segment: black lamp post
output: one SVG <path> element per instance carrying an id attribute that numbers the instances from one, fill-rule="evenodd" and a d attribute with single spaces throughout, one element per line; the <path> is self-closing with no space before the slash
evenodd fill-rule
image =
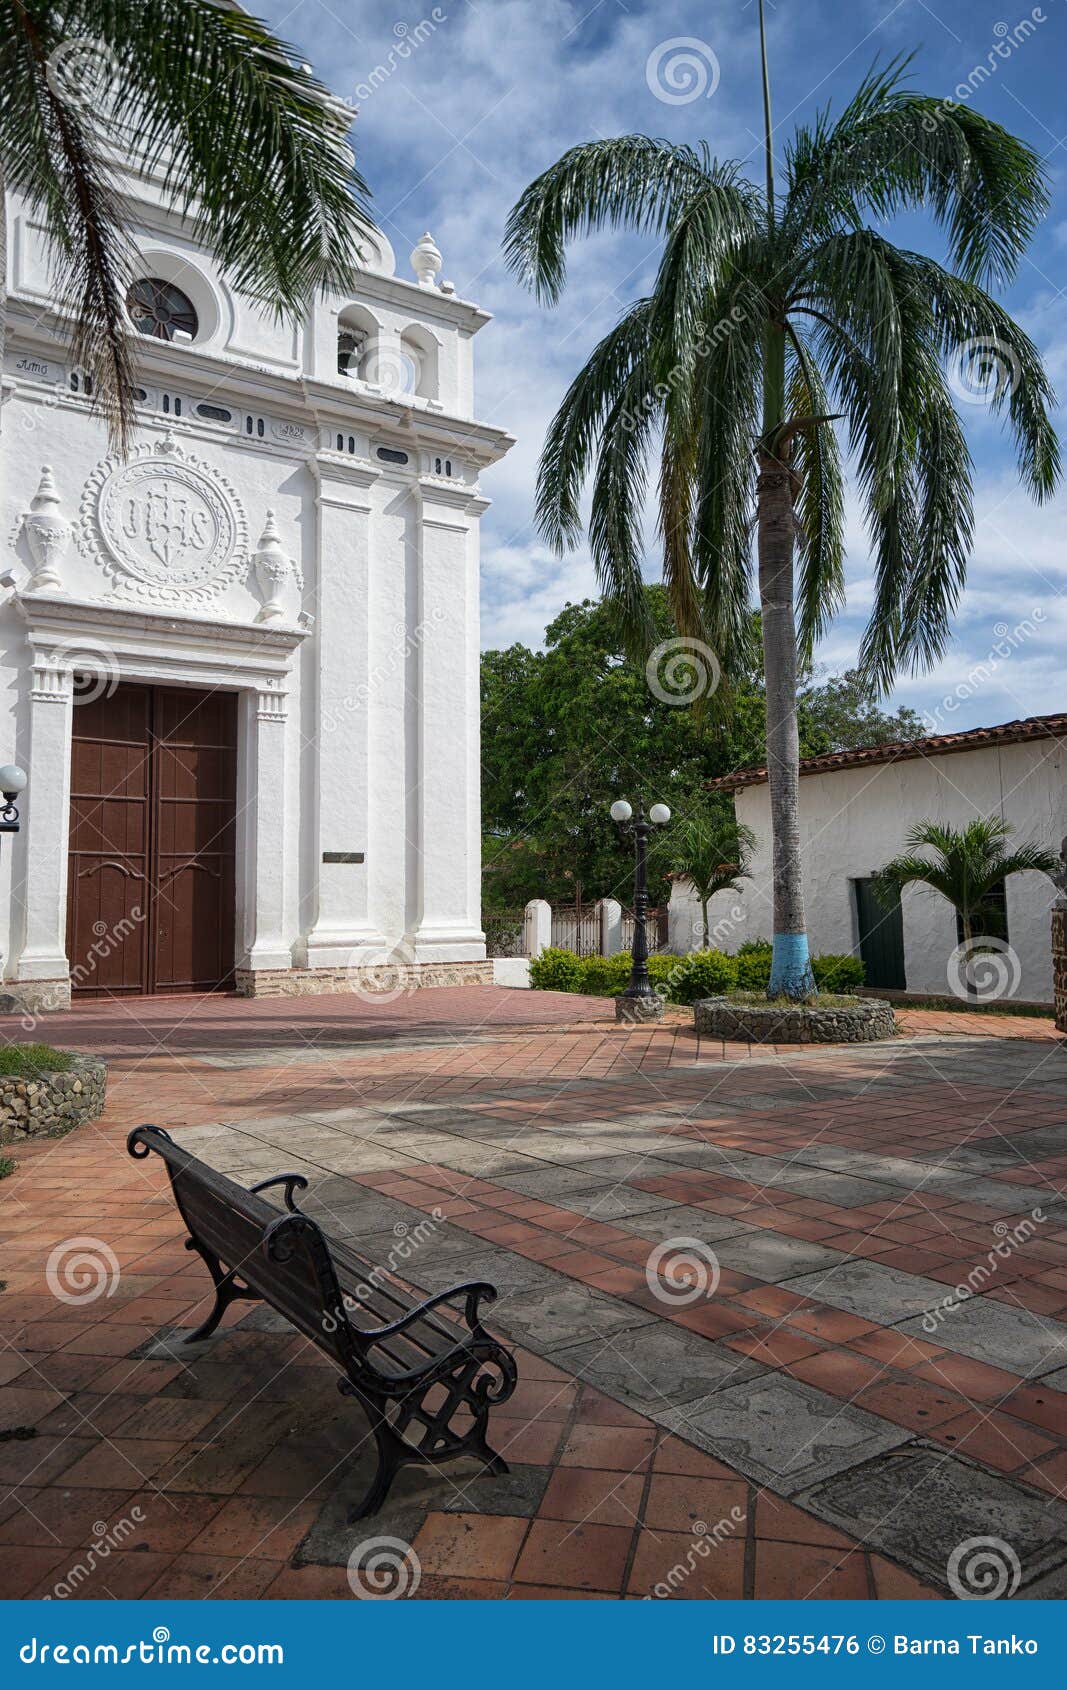
<path id="1" fill-rule="evenodd" d="M 610 807 L 611 818 L 622 826 L 631 823 L 635 847 L 634 907 L 634 930 L 631 977 L 627 988 L 616 1000 L 616 1019 L 626 1021 L 643 1021 L 657 1018 L 663 1013 L 663 999 L 654 991 L 649 977 L 646 916 L 648 905 L 647 874 L 647 843 L 652 825 L 665 825 L 670 819 L 670 809 L 662 803 L 653 804 L 646 820 L 641 800 L 637 801 L 636 817 L 632 806 L 625 800 L 617 800 Z"/>
<path id="2" fill-rule="evenodd" d="M 0 834 L 18 832 L 20 828 L 19 812 L 16 801 L 27 784 L 28 777 L 22 769 L 15 765 L 0 766 L 0 792 L 3 798 L 3 804 L 0 808 Z"/>

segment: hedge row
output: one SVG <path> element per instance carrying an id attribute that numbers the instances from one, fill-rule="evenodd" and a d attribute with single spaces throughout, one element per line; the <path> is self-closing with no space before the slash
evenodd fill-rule
<path id="1" fill-rule="evenodd" d="M 769 942 L 748 941 L 733 956 L 717 950 L 696 951 L 684 956 L 654 954 L 647 959 L 651 982 L 672 1003 L 687 1004 L 731 990 L 765 990 L 769 983 L 772 948 Z M 538 989 L 574 992 L 595 996 L 617 996 L 626 988 L 633 963 L 628 951 L 607 958 L 596 956 L 582 958 L 568 949 L 546 948 L 530 966 L 531 986 Z M 862 960 L 850 954 L 812 957 L 812 967 L 818 989 L 827 992 L 845 992 L 864 983 L 865 971 Z"/>

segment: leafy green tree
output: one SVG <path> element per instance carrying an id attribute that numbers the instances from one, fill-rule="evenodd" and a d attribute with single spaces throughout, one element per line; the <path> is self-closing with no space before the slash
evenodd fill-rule
<path id="1" fill-rule="evenodd" d="M 630 306 L 573 381 L 550 428 L 540 465 L 537 510 L 541 531 L 560 551 L 577 543 L 583 531 L 582 491 L 592 481 L 587 540 L 604 590 L 623 610 L 634 644 L 650 644 L 641 591 L 645 492 L 654 460 L 664 577 L 680 635 L 710 641 L 727 672 L 743 669 L 750 644 L 751 533 L 754 523 L 766 697 L 766 743 L 773 831 L 774 957 L 769 991 L 804 996 L 810 983 L 798 826 L 798 671 L 844 598 L 844 504 L 839 419 L 852 455 L 874 552 L 875 601 L 861 648 L 863 675 L 886 687 L 901 665 L 921 666 L 943 652 L 965 573 L 973 526 L 972 465 L 951 392 L 945 360 L 961 357 L 991 381 L 990 404 L 1009 419 L 1024 483 L 1037 500 L 1050 496 L 1059 472 L 1059 445 L 1048 416 L 1052 393 L 1035 345 L 984 288 L 1010 280 L 1048 203 L 1040 162 L 1032 149 L 971 107 L 916 92 L 905 81 L 906 61 L 870 74 L 835 121 L 825 111 L 796 131 L 784 151 L 784 183 L 778 184 L 761 0 L 765 151 L 763 187 L 709 150 L 634 134 L 572 148 L 526 189 L 508 219 L 505 250 L 513 270 L 549 305 L 562 294 L 569 241 L 609 225 L 663 238 L 662 255 L 651 293 Z M 880 229 L 895 213 L 926 211 L 946 234 L 951 267 L 892 243 Z"/>
<path id="2" fill-rule="evenodd" d="M 736 820 L 732 812 L 724 814 L 721 810 L 708 809 L 672 819 L 663 835 L 655 839 L 652 861 L 670 874 L 691 881 L 700 902 L 702 925 L 702 950 L 710 947 L 709 902 L 716 893 L 727 890 L 741 892 L 743 881 L 749 878 L 749 863 L 758 841 L 752 830 Z"/>
<path id="3" fill-rule="evenodd" d="M 1010 851 L 1007 847 L 1015 829 L 1001 817 L 977 818 L 962 829 L 930 820 L 922 820 L 910 831 L 905 842 L 905 853 L 888 862 L 875 878 L 875 890 L 886 908 L 892 906 L 906 885 L 918 883 L 942 895 L 955 909 L 964 946 L 997 930 L 999 916 L 996 895 L 1010 875 L 1035 869 L 1050 875 L 1060 868 L 1060 860 L 1054 853 L 1034 844 L 1020 844 Z M 932 857 L 917 854 L 923 850 L 931 851 Z"/>
<path id="4" fill-rule="evenodd" d="M 347 287 L 362 238 L 371 232 L 364 187 L 345 142 L 347 114 L 282 41 L 240 7 L 193 0 L 0 0 L 0 214 L 8 185 L 28 197 L 51 250 L 57 302 L 71 325 L 72 356 L 92 377 L 94 405 L 106 416 L 114 440 L 125 446 L 134 421 L 135 341 L 125 302 L 136 260 L 117 165 L 125 156 L 159 179 L 167 206 L 191 214 L 196 236 L 212 249 L 237 288 L 296 321 L 316 290 Z M 0 354 L 6 300 L 0 292 Z"/>
<path id="5" fill-rule="evenodd" d="M 666 702 L 649 690 L 643 666 L 627 658 L 618 616 L 609 602 L 568 605 L 547 629 L 543 652 L 516 645 L 482 654 L 482 777 L 484 900 L 489 909 L 518 905 L 537 895 L 559 903 L 611 895 L 630 900 L 633 852 L 607 814 L 614 797 L 639 794 L 668 803 L 678 818 L 707 810 L 706 781 L 764 758 L 764 694 L 758 664 L 734 678 L 732 715 L 703 726 L 689 709 Z M 828 680 L 807 672 L 803 677 L 798 712 L 804 754 L 915 737 L 921 726 L 913 711 L 881 712 L 850 676 Z M 661 641 L 676 635 L 664 587 L 645 587 L 647 614 Z M 658 876 L 650 888 L 654 902 L 665 898 L 668 885 Z"/>

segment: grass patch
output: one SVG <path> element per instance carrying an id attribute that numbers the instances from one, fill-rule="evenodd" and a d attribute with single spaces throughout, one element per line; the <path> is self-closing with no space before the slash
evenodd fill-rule
<path id="1" fill-rule="evenodd" d="M 47 1072 L 68 1071 L 74 1066 L 74 1057 L 70 1052 L 61 1051 L 42 1043 L 21 1044 L 11 1043 L 0 1046 L 0 1075 L 11 1075 L 33 1079 Z"/>
<path id="2" fill-rule="evenodd" d="M 18 1164 L 12 1157 L 0 1156 L 0 1180 L 10 1176 L 16 1169 Z"/>

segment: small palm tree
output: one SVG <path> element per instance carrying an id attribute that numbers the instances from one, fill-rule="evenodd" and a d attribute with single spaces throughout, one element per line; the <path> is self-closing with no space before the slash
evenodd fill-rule
<path id="1" fill-rule="evenodd" d="M 745 825 L 713 812 L 692 814 L 675 821 L 657 841 L 654 853 L 654 867 L 692 883 L 700 903 L 702 920 L 702 949 L 710 948 L 709 902 L 720 891 L 742 891 L 741 882 L 748 878 L 749 861 L 756 845 L 756 835 Z"/>
<path id="2" fill-rule="evenodd" d="M 955 908 L 965 948 L 989 932 L 996 919 L 995 893 L 1010 875 L 1032 869 L 1052 875 L 1061 866 L 1057 855 L 1031 843 L 1007 849 L 1014 828 L 1002 818 L 977 818 L 962 829 L 925 819 L 912 828 L 905 841 L 905 853 L 887 863 L 875 878 L 875 890 L 884 906 L 891 907 L 907 884 L 920 883 L 943 896 Z M 931 858 L 916 854 L 923 849 L 933 853 Z"/>
<path id="3" fill-rule="evenodd" d="M 201 0 L 0 0 L 0 215 L 8 186 L 27 197 L 51 247 L 57 303 L 71 324 L 72 357 L 91 375 L 94 404 L 106 417 L 114 441 L 125 446 L 133 423 L 134 341 L 125 304 L 135 257 L 118 172 L 124 161 L 159 178 L 167 205 L 190 216 L 197 237 L 212 248 L 236 287 L 285 316 L 300 318 L 315 290 L 346 287 L 370 224 L 362 182 L 344 140 L 349 115 L 278 38 L 238 6 Z M 6 298 L 0 291 L 0 354 Z"/>
<path id="4" fill-rule="evenodd" d="M 506 236 L 508 263 L 545 303 L 555 303 L 564 287 L 568 241 L 610 225 L 662 237 L 663 249 L 652 291 L 629 308 L 571 384 L 550 429 L 540 464 L 537 513 L 543 535 L 561 552 L 582 538 L 582 487 L 592 478 L 588 541 L 601 584 L 628 617 L 632 642 L 648 648 L 642 581 L 644 504 L 650 460 L 658 460 L 658 516 L 665 580 L 679 634 L 711 641 L 728 672 L 748 644 L 754 522 L 766 696 L 766 739 L 773 836 L 774 952 L 770 991 L 801 998 L 811 988 L 798 829 L 797 669 L 844 599 L 844 502 L 839 419 L 855 466 L 873 547 L 874 605 L 860 653 L 867 682 L 887 687 L 899 667 L 926 664 L 943 651 L 965 574 L 973 527 L 972 467 L 945 364 L 954 358 L 989 385 L 990 404 L 1009 419 L 1024 483 L 1039 501 L 1052 493 L 1059 471 L 1058 442 L 1048 416 L 1052 393 L 1035 346 L 983 286 L 1009 281 L 1048 203 L 1041 166 L 1032 149 L 971 107 L 916 92 L 905 83 L 906 60 L 869 75 L 835 122 L 825 111 L 791 138 L 779 190 L 761 1 L 765 150 L 765 185 L 747 179 L 742 163 L 716 160 L 709 149 L 632 135 L 577 145 L 528 186 L 510 215 Z M 890 242 L 878 227 L 896 213 L 925 210 L 946 233 L 952 268 Z"/>

